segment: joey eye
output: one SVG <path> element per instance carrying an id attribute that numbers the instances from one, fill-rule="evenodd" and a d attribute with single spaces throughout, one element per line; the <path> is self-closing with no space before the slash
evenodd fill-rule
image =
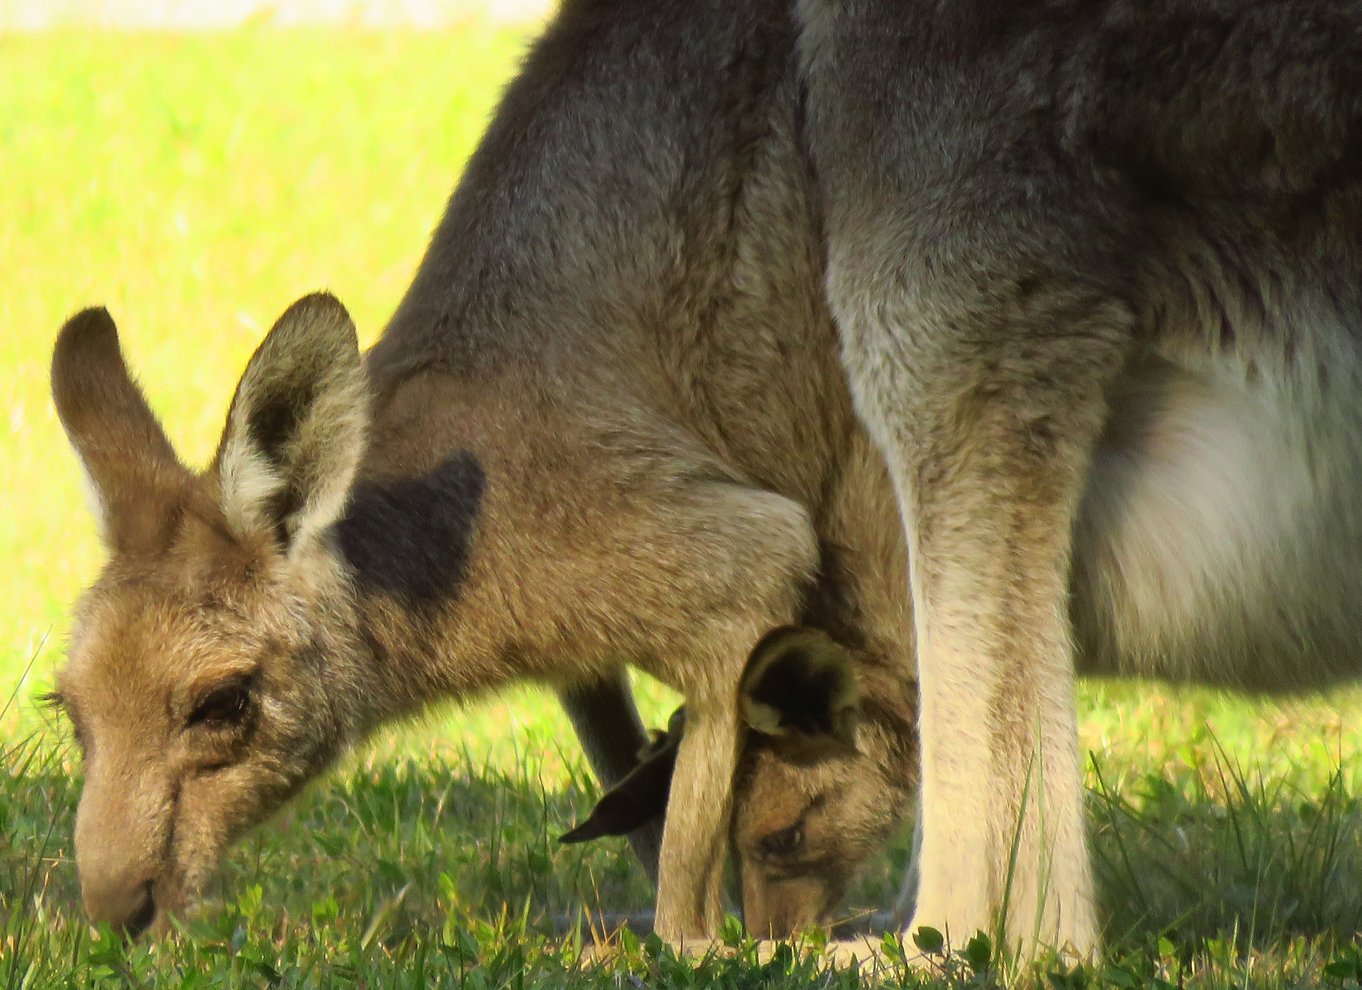
<path id="1" fill-rule="evenodd" d="M 249 711 L 251 700 L 247 682 L 237 680 L 218 686 L 205 695 L 194 708 L 187 721 L 187 726 L 203 725 L 212 728 L 230 728 L 241 724 Z"/>
<path id="2" fill-rule="evenodd" d="M 785 858 L 795 855 L 803 845 L 804 837 L 802 823 L 797 823 L 786 828 L 765 835 L 759 841 L 760 850 L 765 855 L 772 858 Z"/>
<path id="3" fill-rule="evenodd" d="M 71 702 L 60 691 L 51 691 L 38 697 L 38 704 L 44 708 L 64 715 L 71 727 L 73 739 L 82 755 L 88 754 L 87 736 Z"/>

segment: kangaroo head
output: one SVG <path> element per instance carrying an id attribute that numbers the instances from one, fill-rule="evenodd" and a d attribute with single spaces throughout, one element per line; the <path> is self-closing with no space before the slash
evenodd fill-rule
<path id="1" fill-rule="evenodd" d="M 284 314 L 252 357 L 238 386 L 214 463 L 197 475 L 183 467 L 125 365 L 114 324 L 105 310 L 89 309 L 70 320 L 59 334 L 52 365 L 53 394 L 59 416 L 86 473 L 109 560 L 76 609 L 67 662 L 58 675 L 56 699 L 70 716 L 86 765 L 74 839 L 83 895 L 89 915 L 132 934 L 184 907 L 199 892 L 231 840 L 270 813 L 337 754 L 355 724 L 337 680 L 350 676 L 331 661 L 355 643 L 339 591 L 346 576 L 328 546 L 327 530 L 341 513 L 364 448 L 369 403 L 354 328 L 339 301 L 319 294 L 299 301 Z"/>
<path id="2" fill-rule="evenodd" d="M 731 840 L 740 865 L 744 916 L 749 931 L 761 937 L 786 937 L 813 924 L 830 920 L 847 884 L 867 858 L 879 851 L 899 822 L 917 775 L 915 704 L 910 684 L 887 684 L 872 697 L 852 654 L 819 630 L 785 626 L 766 635 L 752 651 L 741 684 L 741 706 L 747 729 L 735 774 Z M 676 714 L 667 731 L 642 755 L 636 770 L 604 795 L 586 821 L 562 838 L 569 842 L 628 832 L 662 816 L 684 716 Z"/>

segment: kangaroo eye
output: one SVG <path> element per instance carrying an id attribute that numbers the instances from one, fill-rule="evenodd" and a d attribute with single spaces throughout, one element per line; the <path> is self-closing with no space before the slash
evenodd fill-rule
<path id="1" fill-rule="evenodd" d="M 187 721 L 188 726 L 203 725 L 214 728 L 227 728 L 242 724 L 250 708 L 250 694 L 248 685 L 241 681 L 233 681 L 214 688 L 195 706 Z"/>
<path id="2" fill-rule="evenodd" d="M 768 834 L 759 841 L 759 846 L 764 855 L 774 858 L 786 858 L 792 856 L 798 852 L 803 844 L 804 838 L 802 823 L 796 824 Z"/>

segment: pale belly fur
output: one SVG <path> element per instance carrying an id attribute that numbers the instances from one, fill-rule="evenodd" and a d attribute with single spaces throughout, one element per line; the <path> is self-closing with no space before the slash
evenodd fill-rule
<path id="1" fill-rule="evenodd" d="M 1306 372 L 1298 355 L 1273 364 L 1220 356 L 1170 353 L 1148 359 L 1133 368 L 1113 393 L 1111 418 L 1094 463 L 1075 534 L 1072 605 L 1083 672 L 1195 681 L 1273 691 L 1321 687 L 1362 673 L 1362 414 L 1356 354 L 1341 346 L 1335 354 L 1312 353 Z"/>

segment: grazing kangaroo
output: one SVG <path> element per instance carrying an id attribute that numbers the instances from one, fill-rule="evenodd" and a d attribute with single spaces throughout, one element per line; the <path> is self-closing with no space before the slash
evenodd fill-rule
<path id="1" fill-rule="evenodd" d="M 633 662 L 679 687 L 688 699 L 661 859 L 658 928 L 669 937 L 714 932 L 731 772 L 755 737 L 739 733 L 738 692 L 749 645 L 770 628 L 798 621 L 833 632 L 896 711 L 806 808 L 828 821 L 891 820 L 913 781 L 867 753 L 895 734 L 911 753 L 915 673 L 898 662 L 916 649 L 923 771 L 910 917 L 962 938 L 1003 914 L 1012 938 L 1091 951 L 1098 942 L 1083 829 L 1073 693 L 1075 671 L 1150 676 L 1270 690 L 1323 685 L 1358 674 L 1362 518 L 1350 508 L 1362 465 L 1359 381 L 1358 11 L 1355 4 L 1167 1 L 1137 10 L 1125 3 L 723 2 L 569 2 L 527 61 L 462 181 L 411 290 L 362 366 L 340 307 L 316 298 L 288 312 L 247 367 L 214 465 L 197 477 L 182 468 L 126 374 L 108 318 L 89 312 L 66 328 L 53 363 L 57 406 L 95 485 L 112 560 L 82 604 L 60 688 L 90 755 L 76 841 L 90 911 L 132 926 L 192 896 L 228 842 L 379 721 L 519 676 L 587 686 L 606 711 L 628 710 L 615 672 Z M 756 778 L 739 795 L 734 821 L 763 810 Z M 837 336 L 857 409 L 875 443 L 857 428 L 838 363 Z M 761 774 L 817 773 L 775 753 Z M 633 730 L 600 745 L 626 766 Z M 908 540 L 885 522 L 895 495 Z M 815 876 L 796 855 L 791 876 Z"/>
<path id="2" fill-rule="evenodd" d="M 527 59 L 454 193 L 415 279 L 377 344 L 361 357 L 349 316 L 331 296 L 306 297 L 282 315 L 243 371 L 214 461 L 200 474 L 183 467 L 126 368 L 112 319 L 101 309 L 76 315 L 59 334 L 51 369 L 55 406 L 90 480 L 109 561 L 78 607 L 58 691 L 87 759 L 75 839 L 85 905 L 92 916 L 136 932 L 193 901 L 231 840 L 272 812 L 366 732 L 441 698 L 466 698 L 518 678 L 558 685 L 606 780 L 619 776 L 643 738 L 618 672 L 634 664 L 680 690 L 688 708 L 661 846 L 656 928 L 670 939 L 716 934 L 739 734 L 738 687 L 752 644 L 773 628 L 807 621 L 858 649 L 857 684 L 878 702 L 857 731 L 911 743 L 916 706 L 904 541 L 884 463 L 854 418 L 823 293 L 823 256 L 807 163 L 796 143 L 799 91 L 792 20 L 783 2 L 569 1 Z M 845 751 L 832 763 L 773 765 L 785 837 L 768 842 L 755 813 L 746 861 L 765 863 L 744 884 L 772 883 L 771 931 L 814 919 L 830 896 L 812 897 L 798 880 L 830 887 L 892 827 L 910 792 L 916 758 L 899 750 L 888 764 Z M 860 848 L 831 849 L 845 794 L 867 815 Z M 807 820 L 796 842 L 787 824 Z"/>
<path id="3" fill-rule="evenodd" d="M 1362 475 L 1362 5 L 1352 2 L 1189 0 L 1016 3 L 999 0 L 798 0 L 802 145 L 812 161 L 826 251 L 826 285 L 858 414 L 885 455 L 907 533 L 920 701 L 921 785 L 913 866 L 902 898 L 909 929 L 934 924 L 959 941 L 1002 920 L 1011 943 L 1092 952 L 1099 942 L 1084 829 L 1074 701 L 1075 674 L 1144 676 L 1269 692 L 1326 687 L 1362 672 L 1362 514 L 1355 505 Z"/>

